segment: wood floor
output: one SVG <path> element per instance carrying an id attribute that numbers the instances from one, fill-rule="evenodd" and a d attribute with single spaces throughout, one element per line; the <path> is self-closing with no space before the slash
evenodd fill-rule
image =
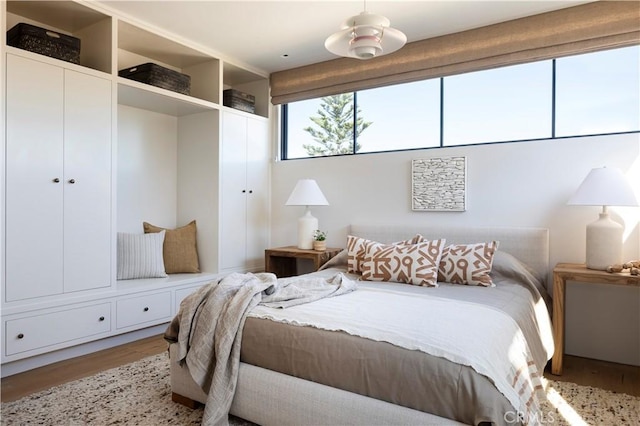
<path id="1" fill-rule="evenodd" d="M 160 335 L 141 340 L 117 347 L 98 352 L 7 377 L 1 380 L 1 402 L 7 402 L 19 399 L 24 396 L 115 367 L 136 361 L 145 357 L 161 353 L 167 349 L 167 344 Z M 563 376 L 553 376 L 546 370 L 545 377 L 552 380 L 567 381 L 633 395 L 640 396 L 640 367 L 619 364 L 565 355 Z"/>

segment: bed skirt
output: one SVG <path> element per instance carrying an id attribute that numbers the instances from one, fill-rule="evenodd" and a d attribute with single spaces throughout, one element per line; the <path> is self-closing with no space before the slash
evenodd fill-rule
<path id="1" fill-rule="evenodd" d="M 352 425 L 392 424 L 449 425 L 462 425 L 462 423 L 364 396 L 286 375 L 244 363 L 240 363 L 237 389 L 230 412 L 236 416 L 263 426 L 276 425 L 327 425 L 331 424 Z M 171 388 L 173 393 L 190 400 L 205 403 L 207 396 L 192 379 L 186 368 L 180 366 L 175 359 L 175 345 L 171 344 L 170 349 Z"/>

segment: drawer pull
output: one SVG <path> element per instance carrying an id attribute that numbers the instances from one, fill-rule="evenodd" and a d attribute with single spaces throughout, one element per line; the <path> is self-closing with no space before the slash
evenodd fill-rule
<path id="1" fill-rule="evenodd" d="M 24 338 L 24 334 L 22 333 L 18 334 L 17 337 L 18 339 L 22 339 Z"/>
<path id="2" fill-rule="evenodd" d="M 104 321 L 105 319 L 104 315 L 103 317 L 102 315 L 99 319 L 99 321 Z"/>
<path id="3" fill-rule="evenodd" d="M 68 182 L 71 184 L 75 184 L 76 182 L 76 180 L 74 179 L 70 179 Z"/>
<path id="4" fill-rule="evenodd" d="M 58 178 L 54 178 L 53 181 L 55 183 L 59 183 L 60 181 L 60 179 Z"/>
<path id="5" fill-rule="evenodd" d="M 142 310 L 145 312 L 149 311 L 149 309 L 150 308 L 146 307 Z"/>

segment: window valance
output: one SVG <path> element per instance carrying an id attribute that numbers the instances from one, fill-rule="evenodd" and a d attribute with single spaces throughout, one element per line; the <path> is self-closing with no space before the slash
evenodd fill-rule
<path id="1" fill-rule="evenodd" d="M 342 93 L 517 64 L 613 48 L 640 44 L 640 3 L 633 1 L 599 1 L 461 32 L 409 43 L 398 52 L 367 61 L 343 58 L 274 73 L 270 77 L 272 101 L 274 105 Z"/>

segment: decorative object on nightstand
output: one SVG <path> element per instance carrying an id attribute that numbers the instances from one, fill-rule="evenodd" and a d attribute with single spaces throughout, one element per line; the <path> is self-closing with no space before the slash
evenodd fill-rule
<path id="1" fill-rule="evenodd" d="M 297 183 L 285 204 L 289 206 L 306 206 L 305 214 L 298 219 L 298 249 L 313 249 L 313 239 L 314 231 L 318 229 L 318 219 L 311 215 L 310 206 L 330 205 L 314 179 L 300 179 Z"/>
<path id="2" fill-rule="evenodd" d="M 588 269 L 606 270 L 607 266 L 622 263 L 622 238 L 624 227 L 611 219 L 607 210 L 608 206 L 638 206 L 638 202 L 632 189 L 622 172 L 616 168 L 593 168 L 568 202 L 569 205 L 581 205 L 602 206 L 602 211 L 598 220 L 586 226 L 586 264 Z"/>
<path id="3" fill-rule="evenodd" d="M 317 251 L 325 251 L 326 249 L 326 232 L 318 230 L 315 230 L 313 234 L 313 249 Z"/>

